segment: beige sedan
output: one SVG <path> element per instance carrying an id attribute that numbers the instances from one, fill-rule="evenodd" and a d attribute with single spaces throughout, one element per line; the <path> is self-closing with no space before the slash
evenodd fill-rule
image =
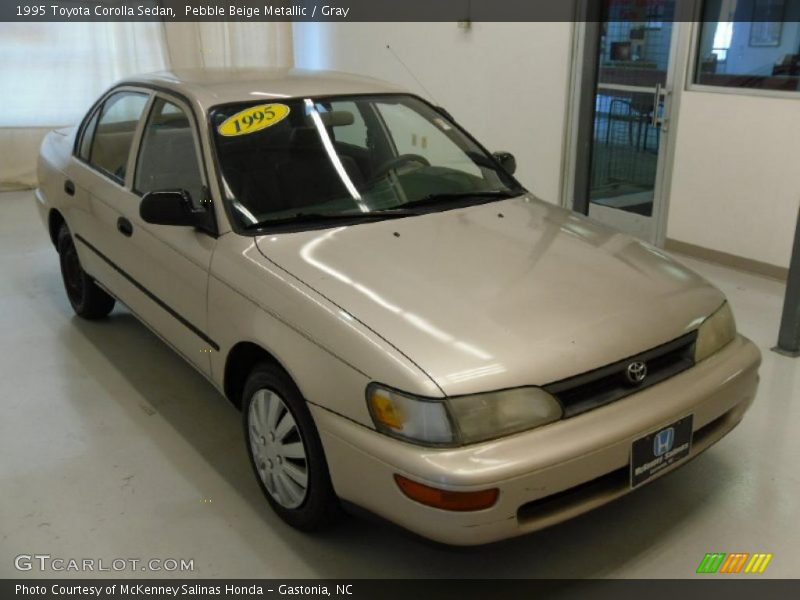
<path id="1" fill-rule="evenodd" d="M 535 198 L 514 179 L 514 157 L 487 151 L 441 108 L 377 81 L 332 73 L 187 71 L 136 77 L 117 84 L 99 99 L 77 128 L 51 132 L 42 145 L 37 203 L 58 252 L 67 295 L 77 315 L 91 320 L 107 316 L 118 299 L 242 411 L 244 436 L 257 479 L 273 509 L 289 524 L 307 531 L 331 523 L 343 504 L 356 505 L 426 537 L 450 544 L 480 544 L 533 531 L 597 507 L 686 463 L 735 428 L 755 396 L 760 356 L 752 342 L 737 334 L 731 310 L 719 290 L 654 247 Z"/>

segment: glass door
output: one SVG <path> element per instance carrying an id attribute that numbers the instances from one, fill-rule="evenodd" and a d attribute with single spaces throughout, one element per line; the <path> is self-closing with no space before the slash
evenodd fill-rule
<path id="1" fill-rule="evenodd" d="M 594 80 L 593 119 L 591 126 L 591 153 L 588 163 L 588 213 L 590 217 L 650 241 L 656 241 L 660 215 L 660 183 L 663 178 L 663 150 L 668 129 L 669 96 L 672 84 L 672 58 L 676 29 L 673 24 L 676 0 L 653 0 L 646 2 L 634 2 L 630 0 L 603 0 Z"/>

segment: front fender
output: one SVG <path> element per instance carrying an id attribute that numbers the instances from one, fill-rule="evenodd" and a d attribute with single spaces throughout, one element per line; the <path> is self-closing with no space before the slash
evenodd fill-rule
<path id="1" fill-rule="evenodd" d="M 348 313 L 266 259 L 256 248 L 254 239 L 231 233 L 219 238 L 212 260 L 209 281 L 209 333 L 221 349 L 212 355 L 212 376 L 220 389 L 224 386 L 225 367 L 228 354 L 237 343 L 247 341 L 257 344 L 273 355 L 291 376 L 307 400 L 367 426 L 372 426 L 365 399 L 365 388 L 370 381 L 380 381 L 390 386 L 431 397 L 443 395 L 435 383 L 407 357 Z"/>

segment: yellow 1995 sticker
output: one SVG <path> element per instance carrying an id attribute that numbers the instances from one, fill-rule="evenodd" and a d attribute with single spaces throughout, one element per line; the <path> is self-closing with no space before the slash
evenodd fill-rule
<path id="1" fill-rule="evenodd" d="M 288 116 L 290 109 L 287 105 L 281 104 L 265 104 L 248 108 L 233 115 L 224 121 L 218 128 L 218 132 L 224 136 L 238 136 L 253 133 L 264 129 L 276 124 Z"/>

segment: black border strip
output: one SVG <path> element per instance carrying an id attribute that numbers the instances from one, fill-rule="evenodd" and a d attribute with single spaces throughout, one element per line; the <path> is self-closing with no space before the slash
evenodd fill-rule
<path id="1" fill-rule="evenodd" d="M 183 317 L 130 275 L 79 234 L 74 234 L 76 239 L 82 243 L 138 289 L 187 328 L 209 345 L 214 351 L 220 351 L 219 345 L 210 338 L 203 332 Z"/>
<path id="2" fill-rule="evenodd" d="M 170 598 L 180 594 L 182 584 L 191 589 L 189 595 L 196 600 L 250 596 L 257 598 L 270 598 L 293 594 L 302 599 L 348 598 L 355 600 L 406 600 L 410 598 L 431 598 L 467 600 L 537 598 L 573 600 L 579 599 L 668 600 L 691 597 L 733 600 L 751 600 L 755 598 L 789 598 L 797 596 L 800 586 L 798 579 L 773 579 L 774 569 L 782 569 L 781 577 L 792 574 L 791 551 L 776 554 L 765 575 L 695 575 L 696 566 L 703 558 L 702 553 L 687 557 L 682 567 L 673 569 L 674 574 L 695 579 L 469 579 L 462 578 L 424 579 L 355 579 L 280 579 L 192 578 L 179 571 L 173 571 L 170 579 L 153 577 L 158 571 L 150 571 L 147 579 L 133 579 L 130 559 L 120 559 L 127 566 L 125 571 L 111 571 L 112 559 L 97 559 L 114 575 L 114 579 L 98 579 L 94 572 L 79 571 L 81 578 L 68 577 L 61 572 L 39 567 L 38 555 L 21 554 L 27 579 L 0 579 L 0 597 L 9 598 L 33 595 L 41 600 L 82 600 L 89 595 L 85 589 L 98 590 L 98 597 L 110 600 L 138 598 L 144 600 Z M 600 559 L 584 557 L 601 554 L 599 543 L 587 543 L 574 560 L 576 564 L 586 563 L 584 570 L 592 575 L 603 564 Z M 466 556 L 481 561 L 494 546 L 485 546 Z M 621 551 L 614 564 L 626 565 L 633 553 Z M 454 571 L 455 577 L 475 575 L 466 565 Z M 539 567 L 530 567 L 529 574 L 544 576 L 551 574 Z M 486 575 L 499 575 L 500 569 L 491 564 L 485 569 Z M 197 559 L 193 559 L 191 572 L 204 574 Z M 411 548 L 425 556 L 432 555 L 434 548 Z M 448 550 L 446 544 L 434 549 L 443 554 Z M 246 593 L 233 591 L 238 586 L 250 588 Z M 523 551 L 534 546 L 530 536 Z M 359 556 L 367 556 L 366 551 L 357 550 Z M 754 547 L 744 546 L 746 550 L 757 551 Z M 27 587 L 38 591 L 22 591 Z"/>
<path id="3" fill-rule="evenodd" d="M 20 2 L 0 2 L 0 21 L 35 21 L 132 22 L 137 21 L 166 22 L 276 22 L 458 22 L 562 22 L 593 18 L 577 12 L 575 0 L 423 0 L 343 0 L 334 7 L 348 11 L 332 13 L 322 10 L 324 3 L 313 0 L 282 0 L 265 4 L 264 0 L 49 0 L 45 6 L 17 6 Z M 676 0 L 673 14 L 660 15 L 659 0 L 628 0 L 620 4 L 635 14 L 668 22 L 687 22 L 693 20 L 694 8 L 701 0 Z M 755 12 L 740 2 L 728 20 L 738 22 L 774 21 L 778 17 Z M 162 9 L 145 14 L 140 8 L 152 9 L 156 7 Z M 108 11 L 98 10 L 108 4 Z"/>

